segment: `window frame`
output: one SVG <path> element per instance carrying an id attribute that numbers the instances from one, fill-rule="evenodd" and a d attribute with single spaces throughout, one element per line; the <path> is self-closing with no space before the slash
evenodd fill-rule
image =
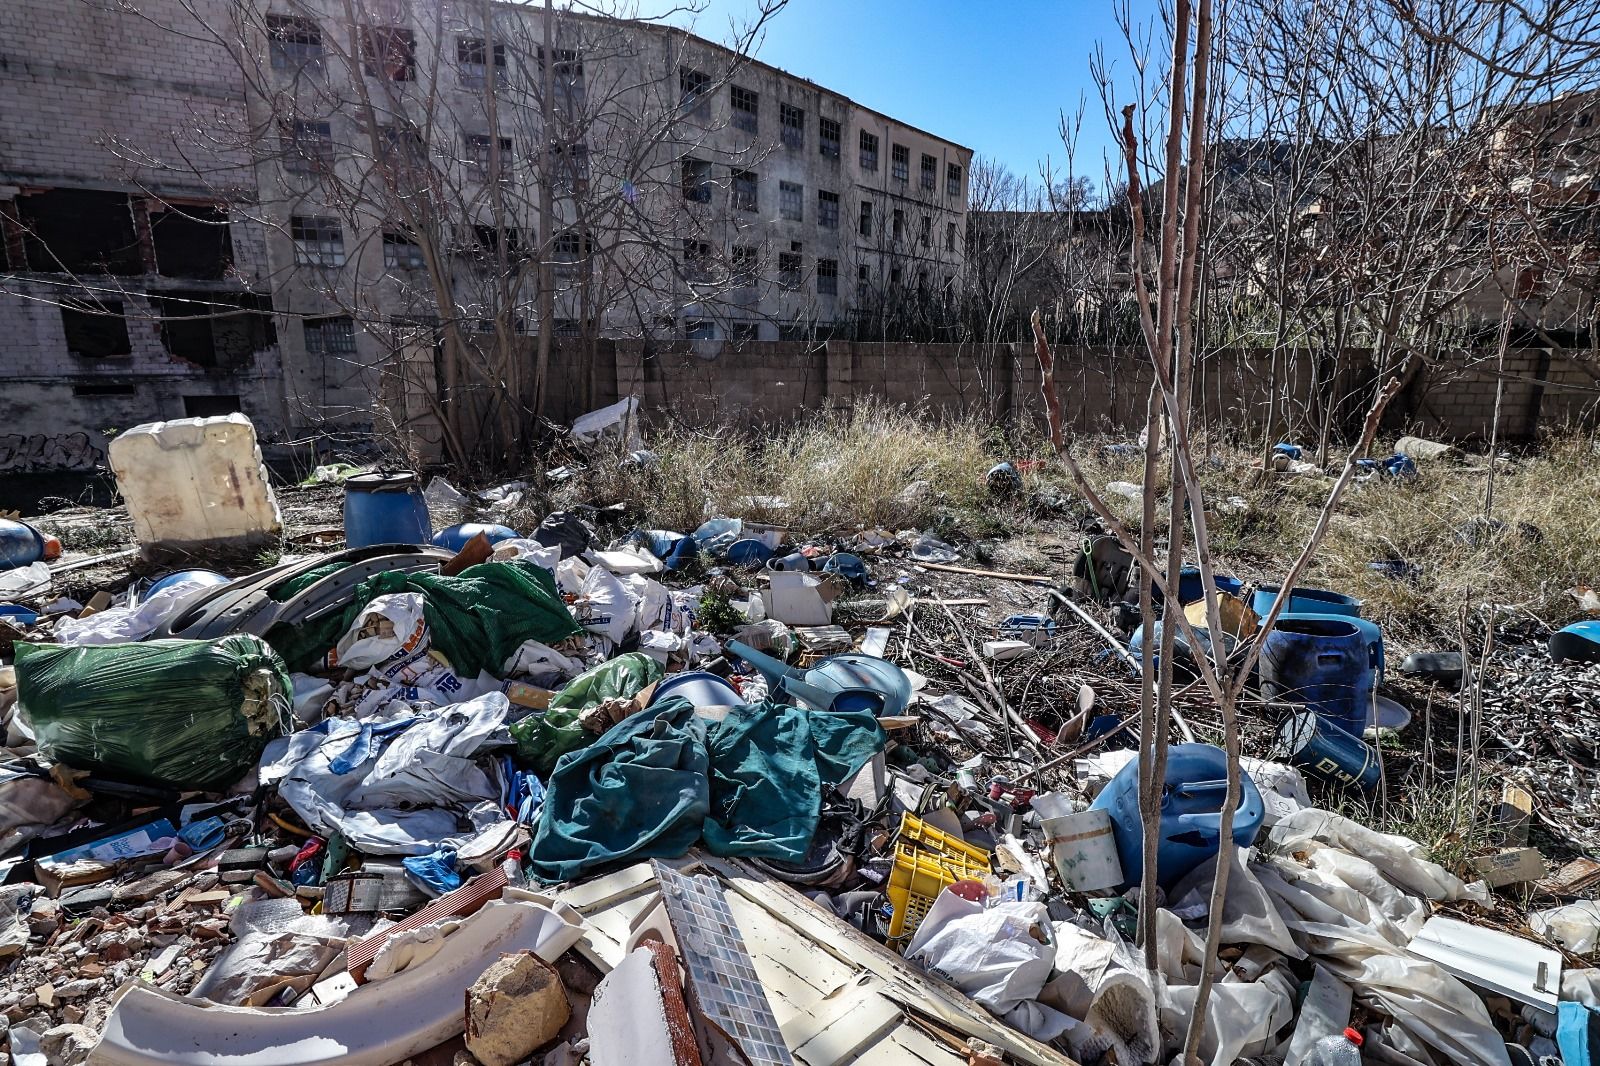
<path id="1" fill-rule="evenodd" d="M 838 296 L 838 260 L 834 259 L 818 258 L 816 262 L 816 291 L 819 296 Z"/>
<path id="2" fill-rule="evenodd" d="M 490 56 L 490 43 L 486 38 L 456 36 L 458 85 L 463 88 L 480 91 L 487 87 Z M 506 87 L 508 76 L 506 45 L 501 40 L 492 43 L 492 59 L 495 70 L 495 88 Z M 478 58 L 474 60 L 467 57 L 475 51 Z"/>
<path id="3" fill-rule="evenodd" d="M 800 222 L 804 222 L 804 184 L 779 180 L 779 219 Z"/>
<path id="4" fill-rule="evenodd" d="M 733 169 L 730 175 L 730 205 L 733 210 L 751 213 L 759 213 L 759 175 L 753 170 Z"/>
<path id="5" fill-rule="evenodd" d="M 759 93 L 736 84 L 729 84 L 729 97 L 731 124 L 736 128 L 752 134 L 759 133 Z"/>
<path id="6" fill-rule="evenodd" d="M 819 138 L 818 145 L 819 156 L 836 160 L 841 157 L 842 145 L 842 123 L 838 120 L 818 115 Z"/>
<path id="7" fill-rule="evenodd" d="M 908 146 L 899 144 L 891 144 L 891 178 L 903 184 L 909 184 L 909 165 L 910 151 Z"/>
<path id="8" fill-rule="evenodd" d="M 838 230 L 840 223 L 840 198 L 838 194 L 827 190 L 819 189 L 817 199 L 818 218 L 817 223 L 820 228 Z"/>
<path id="9" fill-rule="evenodd" d="M 290 234 L 294 247 L 294 265 L 338 270 L 347 264 L 347 259 L 342 224 L 335 216 L 290 215 Z M 316 244 L 315 250 L 308 250 L 308 244 Z"/>
<path id="10" fill-rule="evenodd" d="M 860 130 L 858 139 L 859 147 L 859 166 L 861 170 L 874 173 L 878 171 L 880 141 L 878 136 L 866 130 Z"/>

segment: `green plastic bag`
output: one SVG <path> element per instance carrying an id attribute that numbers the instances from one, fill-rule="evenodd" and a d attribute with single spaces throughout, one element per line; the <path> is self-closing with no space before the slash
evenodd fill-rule
<path id="1" fill-rule="evenodd" d="M 128 644 L 74 647 L 17 643 L 18 700 L 31 722 L 41 753 L 70 766 L 177 789 L 217 790 L 231 785 L 256 764 L 267 742 L 281 733 L 292 706 L 292 685 L 282 660 L 259 637 L 232 635 L 214 641 L 162 640 Z"/>
<path id="2" fill-rule="evenodd" d="M 514 723 L 509 728 L 517 747 L 517 761 L 532 768 L 542 780 L 548 780 L 560 756 L 583 747 L 598 737 L 578 724 L 582 712 L 608 699 L 628 699 L 663 677 L 663 668 L 657 661 L 642 653 L 635 652 L 618 656 L 579 675 L 553 696 L 547 710 Z"/>

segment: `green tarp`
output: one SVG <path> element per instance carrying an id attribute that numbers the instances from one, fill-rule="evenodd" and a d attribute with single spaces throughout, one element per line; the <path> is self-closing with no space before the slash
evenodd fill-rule
<path id="1" fill-rule="evenodd" d="M 589 746 L 563 757 L 552 774 L 528 861 L 533 873 L 549 882 L 572 880 L 600 867 L 647 858 L 679 856 L 701 839 L 714 854 L 798 861 L 808 849 L 819 821 L 823 791 L 847 779 L 885 745 L 885 735 L 870 713 L 838 714 L 769 703 L 733 707 L 721 722 L 701 720 L 686 699 L 671 699 L 622 721 Z"/>
<path id="2" fill-rule="evenodd" d="M 482 669 L 498 676 L 509 656 L 528 638 L 552 645 L 582 632 L 559 595 L 550 571 L 529 562 L 515 561 L 477 564 L 454 577 L 393 571 L 378 574 L 359 585 L 350 607 L 342 614 L 295 628 L 276 626 L 266 637 L 295 670 L 303 671 L 316 666 L 321 657 L 356 620 L 369 602 L 380 595 L 404 592 L 422 592 L 433 648 L 446 657 L 459 676 L 473 679 Z"/>

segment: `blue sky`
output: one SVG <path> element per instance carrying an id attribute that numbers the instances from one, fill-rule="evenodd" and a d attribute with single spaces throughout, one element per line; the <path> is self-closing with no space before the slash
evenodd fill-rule
<path id="1" fill-rule="evenodd" d="M 1111 143 L 1104 112 L 1090 69 L 1090 56 L 1098 40 L 1115 61 L 1114 72 L 1128 72 L 1127 50 L 1113 13 L 1113 0 L 791 0 L 773 21 L 757 53 L 760 59 L 852 97 L 860 103 L 963 144 L 1030 177 L 1046 157 L 1064 168 L 1066 155 L 1057 131 L 1060 111 L 1085 107 L 1074 169 L 1102 184 L 1105 153 Z M 730 19 L 747 24 L 753 10 L 752 0 L 709 0 L 693 26 L 704 37 L 727 42 Z M 671 0 L 640 0 L 641 15 L 669 10 Z M 1135 17 L 1149 17 L 1154 0 L 1134 0 Z"/>

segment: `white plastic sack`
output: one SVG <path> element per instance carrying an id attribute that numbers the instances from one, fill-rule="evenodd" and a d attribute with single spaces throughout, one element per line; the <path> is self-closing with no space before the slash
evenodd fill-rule
<path id="1" fill-rule="evenodd" d="M 1469 899 L 1479 903 L 1488 903 L 1488 889 L 1481 881 L 1468 885 L 1436 864 L 1422 857 L 1423 850 L 1420 844 L 1402 836 L 1379 833 L 1344 816 L 1316 808 L 1308 808 L 1283 820 L 1271 830 L 1271 839 L 1282 851 L 1293 851 L 1305 841 L 1317 841 L 1366 858 L 1378 867 L 1389 881 L 1411 893 L 1435 901 L 1454 901 Z"/>
<path id="2" fill-rule="evenodd" d="M 543 688 L 555 688 L 562 682 L 572 679 L 585 670 L 586 666 L 581 660 L 563 653 L 534 639 L 529 639 L 517 648 L 508 658 L 501 671 L 502 677 L 527 679 L 531 683 Z"/>
<path id="3" fill-rule="evenodd" d="M 1003 1015 L 1022 1003 L 1035 1000 L 1050 975 L 1057 950 L 1045 906 L 1039 903 L 1003 902 L 990 907 L 968 901 L 946 889 L 938 897 L 905 951 L 905 959 L 959 988 L 994 1013 Z"/>
<path id="4" fill-rule="evenodd" d="M 582 628 L 605 637 L 615 643 L 619 643 L 634 629 L 638 599 L 619 579 L 601 566 L 591 567 L 572 607 L 573 618 Z"/>
<path id="5" fill-rule="evenodd" d="M 1075 1057 L 1089 1062 L 1109 1051 L 1115 1051 L 1117 1062 L 1138 1063 L 1153 1062 L 1160 1049 L 1156 1001 L 1141 962 L 1124 945 L 1106 940 L 1068 923 L 1054 925 L 1056 976 L 1042 990 L 1038 1000 L 1084 1023 L 1068 1032 L 1066 1037 Z"/>
<path id="6" fill-rule="evenodd" d="M 377 597 L 368 604 L 327 657 L 326 667 L 359 670 L 425 653 L 431 644 L 424 612 L 424 599 L 422 593 L 397 593 Z"/>
<path id="7" fill-rule="evenodd" d="M 639 399 L 635 396 L 630 396 L 611 405 L 583 415 L 574 420 L 571 426 L 571 433 L 574 439 L 580 443 L 590 445 L 597 443 L 605 436 L 625 441 L 629 450 L 643 448 L 643 441 L 638 431 L 638 417 Z"/>
<path id="8" fill-rule="evenodd" d="M 658 558 L 643 548 L 630 546 L 619 549 L 587 552 L 590 563 L 604 567 L 616 575 L 623 576 L 660 573 L 665 570 L 665 564 Z"/>
<path id="9" fill-rule="evenodd" d="M 1232 859 L 1223 907 L 1222 943 L 1230 945 L 1243 944 L 1263 945 L 1294 959 L 1305 959 L 1306 953 L 1297 944 L 1278 911 L 1276 901 L 1262 886 L 1246 860 L 1249 849 L 1234 848 L 1230 852 Z M 1172 909 L 1182 911 L 1191 905 L 1200 905 L 1208 911 L 1218 863 L 1214 855 L 1176 883 L 1169 894 Z"/>
<path id="10" fill-rule="evenodd" d="M 495 543 L 491 558 L 496 561 L 522 560 L 544 568 L 553 572 L 561 560 L 561 545 L 544 545 L 532 539 L 520 538 L 512 538 Z"/>
<path id="11" fill-rule="evenodd" d="M 112 607 L 81 619 L 70 617 L 61 618 L 56 624 L 55 635 L 60 644 L 77 646 L 100 645 L 135 642 L 142 640 L 178 611 L 184 598 L 208 584 L 201 581 L 182 581 L 160 590 L 136 607 Z"/>
<path id="12" fill-rule="evenodd" d="M 52 573 L 49 565 L 43 562 L 35 562 L 25 566 L 0 572 L 0 600 L 38 594 L 48 590 L 52 579 Z"/>
<path id="13" fill-rule="evenodd" d="M 562 560 L 554 568 L 554 574 L 559 591 L 564 595 L 578 596 L 582 591 L 584 582 L 589 574 L 591 567 L 576 555 Z"/>
<path id="14" fill-rule="evenodd" d="M 1529 916 L 1528 925 L 1534 932 L 1551 940 L 1577 955 L 1592 955 L 1600 945 L 1600 902 L 1592 900 L 1580 900 L 1569 904 L 1536 912 Z"/>
<path id="15" fill-rule="evenodd" d="M 447 480 L 443 477 L 435 476 L 430 480 L 423 493 L 424 500 L 431 511 L 437 513 L 467 507 L 470 501 Z"/>
<path id="16" fill-rule="evenodd" d="M 1200 1060 L 1210 1066 L 1228 1066 L 1248 1056 L 1255 1056 L 1271 1050 L 1278 1042 L 1275 1035 L 1295 1018 L 1295 982 L 1280 969 L 1275 969 L 1252 983 L 1213 983 L 1206 1009 L 1206 1022 L 1198 1049 Z M 1167 985 L 1162 996 L 1161 1024 L 1180 1044 L 1194 1011 L 1197 986 Z"/>

